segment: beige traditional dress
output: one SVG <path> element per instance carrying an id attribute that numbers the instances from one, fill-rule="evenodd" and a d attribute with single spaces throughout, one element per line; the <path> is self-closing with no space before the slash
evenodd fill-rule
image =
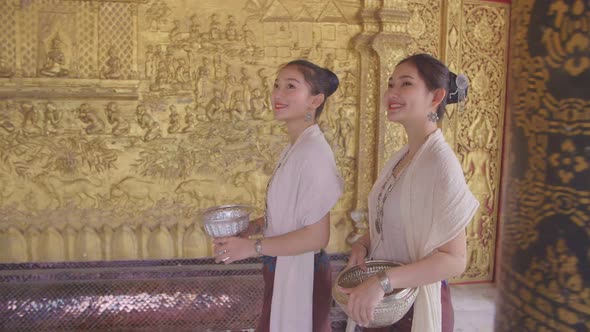
<path id="1" fill-rule="evenodd" d="M 343 181 L 338 172 L 332 151 L 318 125 L 313 125 L 305 130 L 295 142 L 283 151 L 268 190 L 267 207 L 268 226 L 265 232 L 266 237 L 282 235 L 316 223 L 329 212 L 336 203 L 343 192 Z M 270 332 L 312 332 L 312 306 L 314 263 L 314 251 L 295 256 L 277 256 L 271 311 Z"/>
<path id="2" fill-rule="evenodd" d="M 461 166 L 454 152 L 446 142 L 441 131 L 437 129 L 419 149 L 410 163 L 396 179 L 391 178 L 393 168 L 408 151 L 408 145 L 396 152 L 383 169 L 369 196 L 369 212 L 371 247 L 371 258 L 390 260 L 406 264 L 416 262 L 432 254 L 435 250 L 455 237 L 463 231 L 474 215 L 479 204 L 467 186 Z M 418 295 L 414 305 L 412 332 L 439 332 L 441 328 L 441 282 L 420 286 Z M 383 205 L 383 218 L 382 233 L 377 232 L 376 221 L 378 217 L 379 196 L 385 184 L 386 188 L 394 181 L 392 189 Z"/>

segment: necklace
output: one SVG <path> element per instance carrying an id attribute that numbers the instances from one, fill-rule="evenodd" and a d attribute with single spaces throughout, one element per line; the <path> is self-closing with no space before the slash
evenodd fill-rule
<path id="1" fill-rule="evenodd" d="M 395 175 L 400 166 L 408 154 L 408 149 L 404 154 L 398 161 L 392 170 L 389 176 L 384 182 L 380 192 L 377 199 L 377 213 L 375 225 L 377 233 L 380 234 L 383 240 L 383 224 L 384 206 L 387 199 L 389 195 L 392 190 L 405 169 L 405 168 L 401 170 L 399 174 Z"/>

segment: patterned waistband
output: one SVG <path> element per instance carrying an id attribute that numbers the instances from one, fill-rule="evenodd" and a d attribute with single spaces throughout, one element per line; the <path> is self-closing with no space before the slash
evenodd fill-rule
<path id="1" fill-rule="evenodd" d="M 330 261 L 329 257 L 325 250 L 322 250 L 314 255 L 314 271 L 318 271 L 323 267 L 327 267 Z M 276 266 L 276 256 L 262 256 L 263 269 L 268 269 L 269 271 L 274 273 Z"/>

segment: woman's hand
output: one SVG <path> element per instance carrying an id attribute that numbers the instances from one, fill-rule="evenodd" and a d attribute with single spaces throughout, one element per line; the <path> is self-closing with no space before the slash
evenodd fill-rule
<path id="1" fill-rule="evenodd" d="M 226 237 L 222 238 L 218 238 L 214 239 L 214 255 L 216 263 L 222 262 L 225 264 L 229 264 L 233 262 L 256 256 L 255 245 L 254 247 L 255 241 L 249 239 L 237 237 Z"/>
<path id="2" fill-rule="evenodd" d="M 351 248 L 351 253 L 347 265 L 344 269 L 348 269 L 358 264 L 362 270 L 366 272 L 367 266 L 366 268 L 365 260 L 368 254 L 367 247 L 358 241 L 353 244 Z"/>
<path id="3" fill-rule="evenodd" d="M 365 328 L 372 321 L 374 320 L 374 310 L 377 305 L 382 299 L 384 295 L 384 292 L 376 275 L 373 275 L 358 286 L 354 288 L 345 288 L 339 287 L 340 291 L 349 295 L 347 307 L 347 315 L 360 326 Z"/>

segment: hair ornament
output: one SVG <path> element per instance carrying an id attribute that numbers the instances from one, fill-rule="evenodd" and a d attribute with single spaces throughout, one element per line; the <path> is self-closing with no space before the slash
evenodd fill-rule
<path id="1" fill-rule="evenodd" d="M 449 93 L 447 100 L 447 104 L 459 103 L 458 104 L 459 111 L 462 111 L 464 108 L 466 98 L 469 85 L 469 81 L 466 75 L 462 74 L 458 75 L 450 72 Z"/>

